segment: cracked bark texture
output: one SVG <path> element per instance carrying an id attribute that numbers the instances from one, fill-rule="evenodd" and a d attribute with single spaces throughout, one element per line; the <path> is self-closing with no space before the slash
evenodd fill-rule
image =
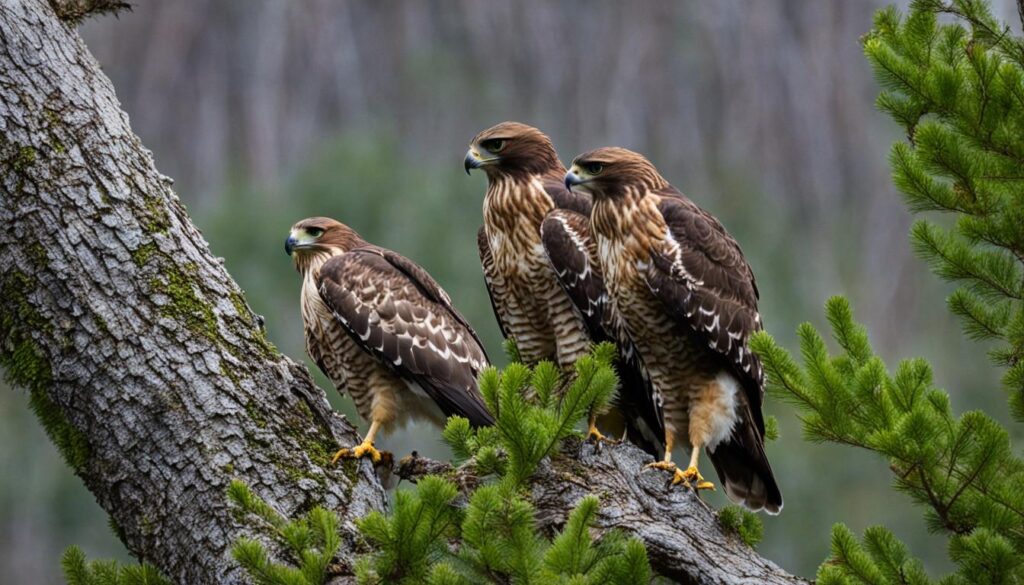
<path id="1" fill-rule="evenodd" d="M 230 480 L 237 477 L 282 514 L 293 517 L 319 503 L 337 511 L 342 519 L 341 575 L 332 582 L 350 582 L 350 559 L 357 546 L 353 519 L 387 506 L 384 491 L 369 462 L 328 465 L 333 449 L 358 440 L 351 425 L 333 411 L 304 368 L 279 353 L 266 339 L 260 320 L 198 232 L 149 153 L 131 131 L 108 80 L 73 29 L 58 18 L 52 7 L 72 6 L 71 19 L 119 2 L 8 0 L 0 4 L 0 363 L 11 380 L 27 389 L 34 411 L 72 468 L 108 512 L 128 550 L 180 583 L 237 583 L 245 580 L 227 554 L 232 542 L 242 534 L 259 538 L 262 530 L 233 515 L 224 493 Z M 666 486 L 666 474 L 641 470 L 650 458 L 629 445 L 606 446 L 598 453 L 592 446 L 572 441 L 531 480 L 531 492 L 542 528 L 552 534 L 583 495 L 596 492 L 602 499 L 600 529 L 618 528 L 643 538 L 656 571 L 680 582 L 699 584 L 804 584 L 720 529 L 715 513 L 692 494 Z M 405 459 L 396 473 L 411 480 L 428 472 L 453 474 L 464 490 L 480 483 L 466 468 L 455 470 L 446 463 Z"/>
<path id="2" fill-rule="evenodd" d="M 304 368 L 282 355 L 265 339 L 260 320 L 190 220 L 171 187 L 131 129 L 110 83 L 73 29 L 60 21 L 43 0 L 6 0 L 0 4 L 0 320 L 0 358 L 11 380 L 29 389 L 32 406 L 66 459 L 110 516 L 128 550 L 180 583 L 223 583 L 243 580 L 227 552 L 235 538 L 252 530 L 232 514 L 224 492 L 231 478 L 241 479 L 278 511 L 291 517 L 318 503 L 340 512 L 347 552 L 352 550 L 355 528 L 352 519 L 385 506 L 384 492 L 369 463 L 328 466 L 335 446 L 358 440 L 351 425 L 334 413 Z"/>
<path id="3" fill-rule="evenodd" d="M 656 573 L 686 585 L 810 585 L 807 580 L 791 575 L 744 543 L 739 537 L 724 530 L 715 511 L 699 499 L 694 492 L 670 485 L 671 475 L 645 467 L 653 459 L 637 447 L 624 443 L 596 446 L 586 442 L 571 439 L 566 441 L 558 455 L 543 463 L 530 481 L 529 494 L 537 513 L 538 526 L 551 537 L 562 528 L 579 500 L 589 494 L 597 495 L 602 503 L 595 527 L 600 531 L 618 529 L 640 538 L 646 545 L 650 562 Z M 457 468 L 427 458 L 406 458 L 400 461 L 394 473 L 402 479 L 414 481 L 427 474 L 443 475 L 454 481 L 462 490 L 473 489 L 481 482 L 474 474 L 471 462 Z"/>

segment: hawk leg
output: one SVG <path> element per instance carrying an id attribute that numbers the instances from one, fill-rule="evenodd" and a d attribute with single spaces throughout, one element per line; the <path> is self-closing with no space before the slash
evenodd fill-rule
<path id="1" fill-rule="evenodd" d="M 699 446 L 694 446 L 692 451 L 690 465 L 687 469 L 681 472 L 686 481 L 687 485 L 691 485 L 697 490 L 715 490 L 714 484 L 705 480 L 698 470 L 697 466 L 700 450 Z"/>
<path id="2" fill-rule="evenodd" d="M 382 453 L 373 446 L 374 437 L 379 428 L 380 424 L 378 421 L 373 421 L 363 442 L 359 445 L 352 448 L 343 448 L 336 452 L 332 460 L 332 465 L 342 458 L 351 458 L 355 459 L 367 457 L 371 458 L 373 463 L 377 463 L 381 461 L 382 457 Z"/>
<path id="3" fill-rule="evenodd" d="M 650 468 L 673 472 L 672 485 L 683 484 L 688 488 L 692 487 L 689 481 L 671 460 L 673 442 L 672 431 L 666 430 L 665 456 L 663 461 L 656 461 L 646 465 L 645 468 Z"/>
<path id="4" fill-rule="evenodd" d="M 613 443 L 617 441 L 607 437 L 598 430 L 597 425 L 597 418 L 598 416 L 596 412 L 591 412 L 588 421 L 588 430 L 587 441 L 596 443 L 605 442 Z"/>

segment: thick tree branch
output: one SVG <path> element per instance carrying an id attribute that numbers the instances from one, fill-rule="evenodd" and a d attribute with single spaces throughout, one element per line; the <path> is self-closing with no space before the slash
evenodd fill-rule
<path id="1" fill-rule="evenodd" d="M 597 525 L 602 529 L 618 529 L 641 538 L 646 544 L 650 560 L 656 572 L 680 582 L 695 585 L 800 585 L 810 582 L 789 574 L 745 544 L 739 537 L 724 531 L 714 510 L 702 502 L 693 492 L 668 485 L 669 474 L 643 468 L 652 458 L 630 444 L 603 445 L 598 451 L 593 445 L 576 440 L 569 440 L 558 457 L 543 465 L 531 480 L 530 492 L 540 526 L 551 535 L 565 524 L 569 513 L 586 494 L 600 496 L 602 505 Z M 406 458 L 399 462 L 394 474 L 411 482 L 427 474 L 447 475 L 463 488 L 477 486 L 481 480 L 474 474 L 471 462 L 459 468 L 424 458 Z"/>
<path id="2" fill-rule="evenodd" d="M 29 389 L 34 409 L 71 466 L 111 516 L 129 550 L 181 583 L 240 582 L 238 571 L 226 553 L 234 539 L 250 530 L 233 517 L 224 492 L 229 481 L 236 476 L 282 514 L 293 515 L 320 503 L 338 511 L 343 520 L 346 554 L 352 551 L 356 533 L 352 519 L 385 505 L 384 493 L 369 463 L 328 466 L 333 448 L 358 440 L 351 426 L 333 411 L 304 368 L 279 353 L 268 341 L 240 291 L 190 221 L 172 189 L 130 128 L 110 83 L 75 32 L 60 22 L 45 0 L 11 0 L 0 3 L 0 266 L 0 359 L 12 381 Z"/>

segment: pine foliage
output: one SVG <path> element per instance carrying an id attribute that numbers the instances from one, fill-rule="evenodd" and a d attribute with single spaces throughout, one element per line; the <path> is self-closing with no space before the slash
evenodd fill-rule
<path id="1" fill-rule="evenodd" d="M 738 535 L 748 546 L 754 547 L 763 539 L 764 528 L 761 519 L 754 513 L 738 505 L 730 504 L 719 511 L 719 521 L 725 530 Z"/>
<path id="2" fill-rule="evenodd" d="M 70 585 L 171 585 L 170 581 L 163 577 L 156 568 L 148 564 L 129 565 L 121 564 L 113 560 L 106 560 L 88 561 L 84 552 L 78 546 L 69 546 L 61 557 L 61 565 L 65 580 Z"/>
<path id="3" fill-rule="evenodd" d="M 803 365 L 799 364 L 766 333 L 759 333 L 752 341 L 752 348 L 763 358 L 772 395 L 795 405 L 801 414 L 805 436 L 811 441 L 836 443 L 863 448 L 885 456 L 893 473 L 894 487 L 924 507 L 929 529 L 950 536 L 950 555 L 960 569 L 941 583 L 1015 583 L 1024 578 L 1020 561 L 1024 556 L 1024 462 L 1013 453 L 1006 430 L 984 413 L 975 410 L 956 417 L 950 406 L 948 393 L 934 387 L 930 365 L 919 359 L 902 361 L 892 375 L 871 348 L 865 329 L 855 322 L 847 300 L 837 297 L 830 299 L 825 309 L 840 353 L 831 355 L 823 338 L 809 323 L 797 328 Z M 819 572 L 820 583 L 852 584 L 929 583 L 920 565 L 890 533 L 880 526 L 868 530 L 860 543 L 843 525 L 837 525 L 832 534 L 832 558 Z M 978 562 L 1007 579 L 976 581 Z"/>
<path id="4" fill-rule="evenodd" d="M 965 331 L 971 338 L 993 340 L 1000 345 L 990 353 L 997 364 L 1008 368 L 1004 380 L 1014 418 L 1024 420 L 1024 273 L 1024 41 L 992 17 L 984 0 L 915 0 L 905 17 L 893 7 L 877 12 L 872 32 L 865 37 L 864 51 L 884 89 L 877 105 L 905 129 L 908 140 L 894 144 L 890 158 L 895 183 L 914 212 L 938 212 L 945 221 L 917 220 L 911 232 L 913 246 L 938 275 L 960 285 L 948 301 L 950 310 L 961 318 Z"/>
<path id="5" fill-rule="evenodd" d="M 286 519 L 259 498 L 241 481 L 233 480 L 228 489 L 228 498 L 234 505 L 240 516 L 254 519 L 280 548 L 284 556 L 291 562 L 287 565 L 273 562 L 263 543 L 253 538 L 239 538 L 232 547 L 232 556 L 257 585 L 319 585 L 325 582 L 330 574 L 329 570 L 341 544 L 338 533 L 339 519 L 335 513 L 319 506 L 313 508 L 303 516 L 294 520 Z"/>
<path id="6" fill-rule="evenodd" d="M 917 221 L 910 232 L 913 246 L 939 276 L 960 285 L 948 301 L 950 310 L 962 319 L 967 336 L 997 342 L 992 361 L 1007 368 L 1004 382 L 1013 416 L 1024 419 L 1024 233 L 1024 42 L 992 17 L 984 0 L 914 0 L 906 16 L 893 7 L 877 12 L 873 30 L 864 39 L 864 51 L 883 87 L 877 105 L 905 129 L 907 139 L 894 145 L 890 157 L 894 181 L 912 211 L 939 215 Z M 948 551 L 957 571 L 937 581 L 943 585 L 1024 583 L 1024 460 L 1015 455 L 1006 429 L 981 411 L 953 414 L 948 394 L 933 385 L 931 366 L 922 360 L 904 360 L 892 374 L 870 346 L 865 329 L 855 322 L 846 299 L 832 298 L 825 309 L 839 353 L 831 354 L 820 334 L 808 323 L 798 328 L 802 365 L 762 332 L 752 340 L 752 347 L 763 359 L 773 395 L 794 404 L 800 412 L 805 436 L 811 441 L 836 443 L 868 449 L 888 459 L 895 487 L 923 507 L 929 529 L 948 536 Z M 818 570 L 819 585 L 929 584 L 934 582 L 902 543 L 883 526 L 869 528 L 860 540 L 842 524 L 833 527 L 830 559 Z"/>
<path id="7" fill-rule="evenodd" d="M 500 372 L 491 367 L 480 375 L 480 390 L 496 419 L 495 426 L 473 429 L 463 417 L 450 418 L 443 435 L 458 461 L 472 467 L 475 475 L 487 481 L 469 494 L 461 493 L 450 479 L 431 475 L 418 481 L 414 489 L 396 491 L 391 513 L 374 512 L 356 522 L 369 551 L 355 562 L 357 581 L 362 584 L 419 584 L 444 585 L 516 582 L 546 584 L 648 584 L 652 578 L 644 544 L 615 531 L 606 532 L 596 540 L 591 532 L 600 504 L 596 497 L 585 497 L 571 513 L 563 530 L 550 541 L 539 532 L 534 519 L 535 510 L 523 492 L 527 481 L 546 457 L 554 456 L 563 439 L 577 433 L 576 427 L 591 409 L 608 403 L 618 382 L 611 365 L 616 349 L 605 343 L 577 362 L 575 375 L 567 381 L 553 364 L 545 362 L 531 368 L 515 362 Z M 241 513 L 256 520 L 282 549 L 288 564 L 274 563 L 264 544 L 254 539 L 240 539 L 233 548 L 233 556 L 257 585 L 305 585 L 325 583 L 338 548 L 336 515 L 317 507 L 300 520 L 287 520 L 254 495 L 243 483 L 233 482 L 227 495 Z M 506 348 L 515 357 L 515 347 Z"/>
<path id="8" fill-rule="evenodd" d="M 492 368 L 481 374 L 480 389 L 496 420 L 495 426 L 472 430 L 465 418 L 451 417 L 443 435 L 458 460 L 472 466 L 478 476 L 489 476 L 493 479 L 470 494 L 464 510 L 455 506 L 458 493 L 451 481 L 434 476 L 420 481 L 413 492 L 398 492 L 392 514 L 373 513 L 358 523 L 374 552 L 362 557 L 357 566 L 357 580 L 364 585 L 383 583 L 475 584 L 480 583 L 605 583 L 616 584 L 649 583 L 651 573 L 643 543 L 616 532 L 607 532 L 596 542 L 590 532 L 599 507 L 598 498 L 588 497 L 579 502 L 561 533 L 550 541 L 539 534 L 534 519 L 535 509 L 522 493 L 526 482 L 545 458 L 553 455 L 563 440 L 576 432 L 576 426 L 592 408 L 607 404 L 618 382 L 610 365 L 615 354 L 613 345 L 596 345 L 591 355 L 578 360 L 574 379 L 567 385 L 554 365 L 545 361 L 531 369 L 514 361 L 502 373 Z M 514 345 L 507 347 L 510 356 L 516 357 Z"/>

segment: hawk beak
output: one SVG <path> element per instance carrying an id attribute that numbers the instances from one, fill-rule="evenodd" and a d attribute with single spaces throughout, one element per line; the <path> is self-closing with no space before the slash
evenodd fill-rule
<path id="1" fill-rule="evenodd" d="M 464 168 L 467 175 L 471 175 L 470 174 L 471 169 L 477 169 L 482 166 L 482 162 L 472 149 L 467 151 L 466 156 L 464 160 Z"/>
<path id="2" fill-rule="evenodd" d="M 575 171 L 571 170 L 565 174 L 564 183 L 567 189 L 571 191 L 572 187 L 578 185 L 585 183 L 586 181 L 579 176 Z"/>
<path id="3" fill-rule="evenodd" d="M 285 245 L 285 250 L 287 255 L 291 256 L 294 249 L 298 244 L 298 240 L 292 235 L 290 235 L 286 238 Z"/>

